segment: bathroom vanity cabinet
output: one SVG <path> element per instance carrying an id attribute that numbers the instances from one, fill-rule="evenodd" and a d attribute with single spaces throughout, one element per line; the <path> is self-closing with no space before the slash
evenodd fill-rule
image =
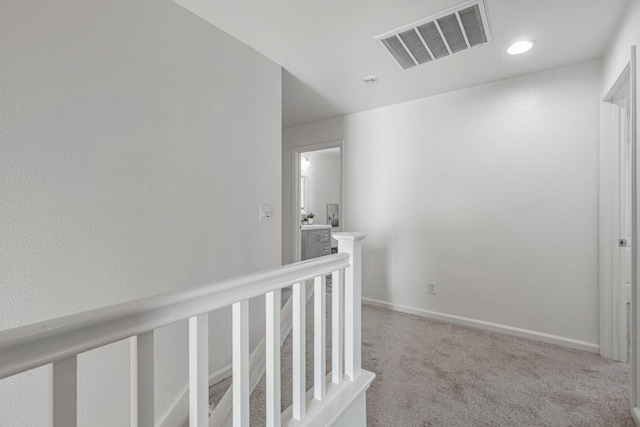
<path id="1" fill-rule="evenodd" d="M 301 260 L 311 259 L 317 257 L 331 254 L 331 225 L 303 225 L 301 228 Z"/>

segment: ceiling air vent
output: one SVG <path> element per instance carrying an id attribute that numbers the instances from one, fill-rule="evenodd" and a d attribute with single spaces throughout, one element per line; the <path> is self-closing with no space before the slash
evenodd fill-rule
<path id="1" fill-rule="evenodd" d="M 393 56 L 403 69 L 407 69 L 439 59 L 491 41 L 485 5 L 483 0 L 475 0 L 391 31 L 376 37 Z"/>

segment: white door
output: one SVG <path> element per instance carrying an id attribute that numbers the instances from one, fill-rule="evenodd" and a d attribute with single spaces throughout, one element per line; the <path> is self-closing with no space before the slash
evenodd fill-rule
<path id="1" fill-rule="evenodd" d="M 615 258 L 618 262 L 618 274 L 614 275 L 614 284 L 620 292 L 620 303 L 617 315 L 621 335 L 619 341 L 619 356 L 617 360 L 624 362 L 629 362 L 630 352 L 630 309 L 632 301 L 631 294 L 632 273 L 633 221 L 633 182 L 631 133 L 629 128 L 630 122 L 630 109 L 629 88 L 627 84 L 621 91 L 621 97 L 613 102 L 618 106 L 617 117 L 618 121 L 619 185 L 619 197 L 618 246 L 619 254 Z"/>
<path id="2" fill-rule="evenodd" d="M 638 250 L 638 212 L 637 205 L 639 184 L 637 171 L 638 157 L 637 143 L 636 82 L 636 47 L 632 46 L 627 64 L 618 77 L 611 85 L 601 104 L 602 119 L 601 124 L 602 135 L 600 157 L 600 324 L 600 353 L 603 357 L 626 362 L 630 351 L 631 371 L 631 411 L 636 424 L 640 426 L 640 334 L 638 310 L 640 306 L 640 294 L 637 287 L 637 280 L 640 269 L 640 260 Z M 631 305 L 630 326 L 631 345 L 627 345 L 628 319 L 627 315 L 629 300 Z"/>
<path id="3" fill-rule="evenodd" d="M 619 244 L 621 252 L 621 276 L 626 302 L 631 304 L 632 260 L 632 199 L 632 157 L 631 134 L 629 130 L 630 117 L 629 98 L 627 95 L 622 101 L 625 104 L 621 106 L 620 135 L 620 153 L 621 163 L 620 168 L 621 172 L 620 187 L 621 201 L 620 211 L 621 215 L 620 228 L 620 240 Z"/>
<path id="4" fill-rule="evenodd" d="M 600 354 L 604 357 L 627 363 L 629 354 L 628 333 L 628 307 L 633 279 L 632 249 L 634 244 L 633 233 L 634 220 L 633 215 L 634 188 L 633 181 L 633 149 L 630 128 L 630 67 L 628 66 L 605 98 L 602 106 L 603 118 L 603 143 L 601 151 L 600 244 Z"/>

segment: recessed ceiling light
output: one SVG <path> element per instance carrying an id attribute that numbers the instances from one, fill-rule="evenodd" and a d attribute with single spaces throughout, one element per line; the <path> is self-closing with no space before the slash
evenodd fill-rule
<path id="1" fill-rule="evenodd" d="M 378 76 L 372 75 L 364 77 L 363 82 L 366 84 L 371 85 L 377 83 L 379 79 Z"/>
<path id="2" fill-rule="evenodd" d="M 522 41 L 519 41 L 513 44 L 508 48 L 507 52 L 512 55 L 518 55 L 524 53 L 528 51 L 534 46 L 535 42 L 532 40 L 526 40 Z"/>

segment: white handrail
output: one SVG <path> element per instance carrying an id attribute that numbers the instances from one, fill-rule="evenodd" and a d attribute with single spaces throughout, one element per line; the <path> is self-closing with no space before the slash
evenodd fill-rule
<path id="1" fill-rule="evenodd" d="M 213 284 L 185 289 L 45 321 L 0 332 L 0 379 L 48 364 L 64 360 L 81 353 L 101 347 L 120 340 L 155 330 L 161 327 L 221 308 L 325 274 L 330 274 L 338 270 L 350 267 L 349 254 L 339 253 L 230 279 Z"/>
<path id="2" fill-rule="evenodd" d="M 189 427 L 206 427 L 209 423 L 209 313 L 232 305 L 233 426 L 248 427 L 251 380 L 249 337 L 249 300 L 264 295 L 266 304 L 265 337 L 271 343 L 255 350 L 266 354 L 265 364 L 268 378 L 267 403 L 270 407 L 267 424 L 274 427 L 293 424 L 303 426 L 327 425 L 350 404 L 347 395 L 351 394 L 353 399 L 367 387 L 375 376 L 361 370 L 361 241 L 365 236 L 361 233 L 339 233 L 333 236 L 339 241 L 337 254 L 271 269 L 203 286 L 189 288 L 59 318 L 0 332 L 0 379 L 50 364 L 53 372 L 52 405 L 53 427 L 77 427 L 77 359 L 79 354 L 131 337 L 131 426 L 152 427 L 154 423 L 154 331 L 158 328 L 189 319 Z M 280 406 L 279 367 L 280 289 L 293 285 L 293 338 L 294 343 L 293 404 L 283 415 L 278 413 Z M 316 289 L 314 300 L 315 307 L 314 390 L 311 396 L 305 391 L 305 281 L 314 279 Z M 332 359 L 335 363 L 334 371 L 327 376 L 325 353 L 326 345 L 325 280 L 329 273 L 334 278 L 332 320 L 333 340 Z"/>

